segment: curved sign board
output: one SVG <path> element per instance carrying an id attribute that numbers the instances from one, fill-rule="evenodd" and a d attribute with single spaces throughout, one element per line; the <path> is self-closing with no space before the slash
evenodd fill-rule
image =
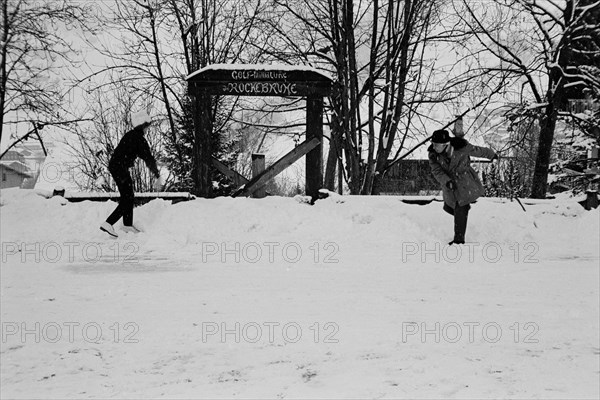
<path id="1" fill-rule="evenodd" d="M 327 76 L 314 68 L 299 66 L 279 66 L 228 64 L 214 64 L 199 70 L 186 77 L 191 91 L 211 95 L 260 96 L 284 96 L 289 97 L 326 96 L 330 95 L 332 80 Z"/>

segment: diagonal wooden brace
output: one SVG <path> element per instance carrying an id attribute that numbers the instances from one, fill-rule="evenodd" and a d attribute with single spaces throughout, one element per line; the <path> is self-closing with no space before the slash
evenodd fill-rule
<path id="1" fill-rule="evenodd" d="M 320 140 L 313 138 L 313 139 L 305 141 L 296 147 L 261 173 L 252 179 L 243 187 L 237 190 L 231 197 L 244 196 L 249 196 L 258 189 L 266 184 L 269 180 L 273 178 L 306 154 L 315 148 L 320 144 Z"/>
<path id="2" fill-rule="evenodd" d="M 237 187 L 239 187 L 250 182 L 247 178 L 235 171 L 230 169 L 224 164 L 217 159 L 213 157 L 212 162 L 213 166 L 220 172 L 231 179 Z"/>

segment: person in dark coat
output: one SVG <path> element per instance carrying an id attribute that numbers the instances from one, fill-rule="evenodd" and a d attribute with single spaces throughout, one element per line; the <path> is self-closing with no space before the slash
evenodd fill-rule
<path id="1" fill-rule="evenodd" d="M 454 217 L 454 239 L 448 244 L 464 244 L 469 209 L 471 203 L 484 194 L 484 188 L 476 172 L 470 165 L 470 156 L 486 158 L 493 160 L 498 159 L 498 155 L 491 149 L 473 145 L 461 137 L 450 138 L 448 131 L 444 130 L 436 130 L 432 136 L 432 143 L 428 150 L 428 157 L 432 173 L 442 187 L 444 205 L 443 209 Z"/>
<path id="2" fill-rule="evenodd" d="M 101 230 L 114 237 L 119 237 L 112 226 L 122 217 L 125 231 L 136 233 L 141 231 L 133 225 L 134 192 L 132 179 L 128 169 L 132 167 L 137 157 L 141 158 L 156 178 L 155 187 L 163 186 L 157 166 L 156 161 L 144 136 L 145 130 L 151 123 L 151 117 L 145 112 L 140 112 L 132 115 L 132 121 L 133 129 L 127 132 L 123 137 L 115 149 L 110 159 L 108 168 L 118 188 L 120 195 L 120 200 L 118 206 L 100 227 Z"/>

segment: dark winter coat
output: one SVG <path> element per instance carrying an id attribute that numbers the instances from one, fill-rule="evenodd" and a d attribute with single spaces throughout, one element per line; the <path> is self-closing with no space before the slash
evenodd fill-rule
<path id="1" fill-rule="evenodd" d="M 445 203 L 452 207 L 456 204 L 463 206 L 471 203 L 484 194 L 484 188 L 476 172 L 470 165 L 470 156 L 492 159 L 496 156 L 495 152 L 488 148 L 476 146 L 461 138 L 451 138 L 450 143 L 450 151 L 438 154 L 431 145 L 428 150 L 429 163 L 433 174 L 436 180 L 442 185 L 443 197 Z M 452 190 L 447 187 L 447 183 L 451 180 L 455 182 L 456 189 Z"/>
<path id="2" fill-rule="evenodd" d="M 137 127 L 125 134 L 115 149 L 109 163 L 109 169 L 111 170 L 124 171 L 134 166 L 134 160 L 138 157 L 144 161 L 152 173 L 157 177 L 159 174 L 155 159 L 152 154 L 149 146 L 144 136 L 143 128 Z"/>

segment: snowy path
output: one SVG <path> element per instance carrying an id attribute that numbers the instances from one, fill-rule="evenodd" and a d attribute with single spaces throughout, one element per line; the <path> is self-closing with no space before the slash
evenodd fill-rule
<path id="1" fill-rule="evenodd" d="M 464 248 L 460 257 L 432 238 L 447 237 L 452 226 L 435 203 L 424 207 L 403 205 L 393 198 L 353 198 L 340 205 L 332 201 L 311 208 L 288 199 L 206 201 L 173 206 L 156 201 L 135 211 L 148 231 L 137 236 L 127 234 L 112 242 L 96 231 L 97 223 L 112 205 L 40 203 L 51 209 L 18 227 L 8 225 L 15 210 L 39 199 L 26 197 L 21 204 L 9 203 L 2 206 L 1 314 L 2 318 L 2 398 L 141 398 L 255 397 L 282 398 L 599 398 L 599 321 L 598 212 L 587 213 L 563 204 L 538 210 L 535 229 L 511 204 L 479 203 L 472 214 L 469 233 L 480 238 L 470 253 Z M 58 231 L 31 230 L 57 223 Z M 13 251 L 13 244 L 24 244 L 29 253 Z M 62 229 L 70 224 L 78 225 L 80 234 Z M 495 220 L 504 221 L 494 229 L 488 229 Z"/>

